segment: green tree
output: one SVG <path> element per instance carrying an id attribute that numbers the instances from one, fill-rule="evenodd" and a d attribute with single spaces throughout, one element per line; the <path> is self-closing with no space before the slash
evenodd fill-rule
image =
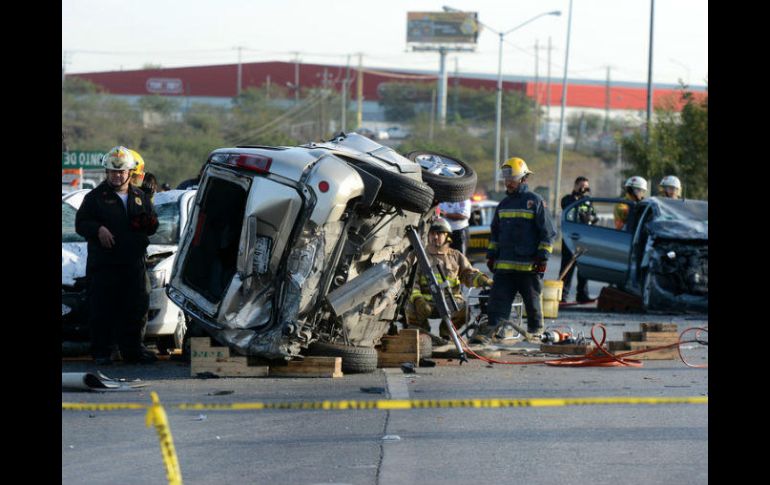
<path id="1" fill-rule="evenodd" d="M 684 104 L 680 113 L 670 107 L 656 110 L 656 116 L 650 128 L 649 144 L 645 142 L 644 134 L 640 131 L 623 140 L 624 158 L 632 167 L 624 171 L 626 175 L 641 175 L 648 179 L 652 189 L 666 175 L 676 175 L 683 181 L 683 195 L 689 198 L 708 199 L 708 96 L 698 99 L 682 85 L 680 97 Z"/>

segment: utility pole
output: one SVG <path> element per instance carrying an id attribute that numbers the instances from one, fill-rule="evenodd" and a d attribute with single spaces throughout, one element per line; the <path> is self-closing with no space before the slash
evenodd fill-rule
<path id="1" fill-rule="evenodd" d="M 341 126 L 340 131 L 342 132 L 346 131 L 346 122 L 348 95 L 348 91 L 350 68 L 350 56 L 348 53 L 347 57 L 346 72 L 344 81 L 342 86 L 341 93 Z"/>
<path id="2" fill-rule="evenodd" d="M 560 192 L 561 176 L 563 158 L 564 144 L 564 135 L 566 131 L 565 124 L 565 120 L 568 82 L 567 81 L 571 31 L 572 9 L 572 0 L 569 0 L 569 9 L 567 31 L 567 36 L 565 54 L 564 69 L 562 85 L 561 110 L 559 128 L 559 145 L 557 154 L 556 175 L 554 197 L 554 201 L 552 209 L 552 216 L 556 221 L 556 216 Z"/>
<path id="3" fill-rule="evenodd" d="M 536 38 L 534 49 L 535 49 L 535 70 L 534 95 L 534 128 L 533 132 L 534 138 L 534 145 L 533 146 L 535 154 L 538 149 L 537 137 L 539 124 L 539 68 L 538 64 L 539 58 L 539 42 Z"/>
<path id="4" fill-rule="evenodd" d="M 295 94 L 295 104 L 299 103 L 300 90 L 299 77 L 299 52 L 294 52 L 295 56 L 295 80 L 294 84 Z"/>
<path id="5" fill-rule="evenodd" d="M 607 134 L 609 130 L 609 122 L 611 101 L 610 74 L 611 66 L 607 66 L 606 83 L 605 94 L 605 117 L 603 130 L 603 134 Z"/>
<path id="6" fill-rule="evenodd" d="M 438 81 L 438 106 L 439 124 L 442 131 L 446 126 L 446 111 L 447 89 L 447 80 L 446 57 L 447 50 L 443 47 L 439 49 L 440 59 L 440 75 Z"/>
<path id="7" fill-rule="evenodd" d="M 551 122 L 550 121 L 550 117 L 551 83 L 551 53 L 552 47 L 551 38 L 549 35 L 548 42 L 548 50 L 547 61 L 548 65 L 547 72 L 547 79 L 546 98 L 547 108 L 546 115 L 547 121 Z"/>
<path id="8" fill-rule="evenodd" d="M 455 119 L 458 119 L 459 115 L 459 70 L 458 63 L 459 57 L 454 57 L 455 65 L 455 71 L 453 83 L 454 87 L 453 100 L 453 114 Z"/>
<path id="9" fill-rule="evenodd" d="M 431 114 L 430 119 L 429 136 L 429 140 L 432 141 L 433 139 L 434 128 L 434 124 L 436 108 L 436 90 L 433 88 L 431 98 Z"/>
<path id="10" fill-rule="evenodd" d="M 651 0 L 650 19 L 649 49 L 648 64 L 647 98 L 646 126 L 645 135 L 645 143 L 649 145 L 650 133 L 650 128 L 652 109 L 652 77 L 653 55 L 653 39 L 654 17 L 654 0 Z"/>
<path id="11" fill-rule="evenodd" d="M 363 60 L 363 54 L 358 52 L 358 62 L 357 85 L 357 129 L 362 127 L 362 119 L 363 97 L 363 69 L 362 64 Z"/>
<path id="12" fill-rule="evenodd" d="M 266 78 L 266 98 L 268 102 L 270 99 L 271 80 L 271 76 L 268 74 Z"/>
<path id="13" fill-rule="evenodd" d="M 237 95 L 240 96 L 242 87 L 242 57 L 241 57 L 243 46 L 237 46 L 236 48 L 238 52 L 238 56 L 237 77 Z"/>

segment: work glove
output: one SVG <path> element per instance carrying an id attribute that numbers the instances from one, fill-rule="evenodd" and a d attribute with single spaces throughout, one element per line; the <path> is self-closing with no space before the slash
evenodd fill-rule
<path id="1" fill-rule="evenodd" d="M 487 288 L 493 286 L 493 279 L 485 275 L 482 275 L 479 279 L 480 286 L 485 287 Z"/>
<path id="2" fill-rule="evenodd" d="M 419 313 L 425 315 L 429 315 L 432 311 L 432 306 L 423 298 L 416 298 L 414 301 L 415 310 Z"/>
<path id="3" fill-rule="evenodd" d="M 534 261 L 533 267 L 533 271 L 542 279 L 547 268 L 548 259 L 539 258 Z"/>
<path id="4" fill-rule="evenodd" d="M 495 270 L 494 263 L 495 265 L 495 259 L 490 259 L 492 258 L 488 259 L 487 258 L 487 263 L 486 263 L 489 270 L 494 274 Z"/>

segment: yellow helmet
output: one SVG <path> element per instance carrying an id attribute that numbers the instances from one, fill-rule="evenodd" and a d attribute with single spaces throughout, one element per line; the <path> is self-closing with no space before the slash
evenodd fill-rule
<path id="1" fill-rule="evenodd" d="M 525 176 L 534 173 L 528 169 L 526 162 L 522 158 L 514 157 L 509 159 L 501 165 L 502 174 L 504 178 L 512 178 L 518 181 Z"/>
<path id="2" fill-rule="evenodd" d="M 132 149 L 129 149 L 129 151 L 133 156 L 134 160 L 136 161 L 136 165 L 134 169 L 130 171 L 130 177 L 133 185 L 140 186 L 144 177 L 145 172 L 144 170 L 145 166 L 145 162 L 139 153 Z"/>

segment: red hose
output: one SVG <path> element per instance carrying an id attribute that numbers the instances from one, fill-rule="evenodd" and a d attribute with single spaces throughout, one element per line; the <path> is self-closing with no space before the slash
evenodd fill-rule
<path id="1" fill-rule="evenodd" d="M 681 354 L 681 344 L 696 342 L 704 345 L 704 340 L 698 338 L 704 332 L 708 332 L 707 327 L 691 327 L 684 330 L 676 343 L 644 349 L 637 350 L 614 355 L 602 347 L 606 339 L 606 327 L 602 324 L 594 324 L 591 329 L 591 338 L 595 345 L 594 349 L 582 356 L 568 357 L 557 359 L 551 359 L 520 361 L 504 361 L 481 356 L 472 351 L 463 338 L 458 335 L 465 351 L 469 354 L 484 362 L 499 364 L 514 365 L 544 364 L 554 366 L 587 367 L 614 367 L 618 366 L 631 367 L 642 367 L 642 362 L 636 359 L 627 359 L 628 356 L 670 348 L 676 346 L 683 363 L 689 367 L 700 368 L 707 368 L 709 365 L 694 365 L 687 362 Z M 694 340 L 682 340 L 685 333 L 698 329 Z M 601 329 L 603 333 L 599 343 L 594 333 L 597 328 Z"/>

